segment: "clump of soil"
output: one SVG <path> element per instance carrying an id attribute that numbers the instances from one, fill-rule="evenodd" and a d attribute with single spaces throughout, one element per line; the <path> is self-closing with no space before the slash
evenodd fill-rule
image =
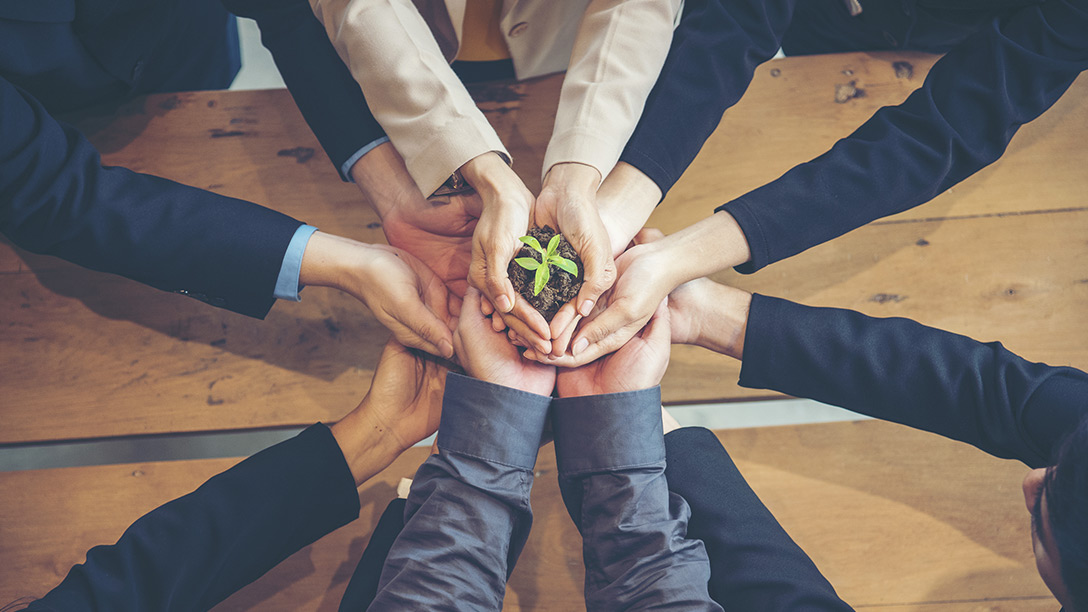
<path id="1" fill-rule="evenodd" d="M 556 266 L 550 266 L 550 279 L 538 295 L 533 295 L 535 271 L 530 271 L 511 261 L 508 266 L 508 274 L 514 288 L 523 297 L 550 322 L 560 308 L 565 304 L 576 297 L 582 285 L 584 269 L 581 259 L 565 237 L 561 237 L 557 252 L 577 265 L 578 275 L 572 275 Z M 549 226 L 531 228 L 527 234 L 535 238 L 545 250 L 549 242 L 556 232 Z M 542 255 L 528 245 L 523 244 L 514 257 L 528 257 L 540 262 Z"/>

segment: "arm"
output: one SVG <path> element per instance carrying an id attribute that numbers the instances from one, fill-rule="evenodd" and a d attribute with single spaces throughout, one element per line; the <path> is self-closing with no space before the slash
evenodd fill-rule
<path id="1" fill-rule="evenodd" d="M 703 544 L 687 535 L 688 506 L 680 496 L 670 495 L 665 476 L 665 448 L 662 432 L 659 386 L 647 390 L 554 400 L 553 417 L 560 488 L 566 507 L 583 537 L 583 554 L 586 568 L 585 589 L 586 609 L 647 609 L 722 610 L 706 592 L 711 570 Z"/>
<path id="2" fill-rule="evenodd" d="M 359 516 L 358 486 L 389 465 L 405 449 L 434 431 L 437 425 L 444 368 L 419 358 L 392 342 L 384 351 L 370 392 L 357 408 L 330 428 L 318 423 L 293 438 L 263 451 L 204 483 L 198 490 L 153 510 L 128 528 L 115 545 L 95 547 L 88 552 L 86 562 L 72 568 L 65 580 L 28 610 L 178 611 L 210 609 L 235 591 L 252 582 L 288 556 Z"/>
<path id="3" fill-rule="evenodd" d="M 842 601 L 808 556 L 787 534 L 749 486 L 713 433 L 703 428 L 688 427 L 672 431 L 664 436 L 667 465 L 665 472 L 670 492 L 682 497 L 692 509 L 686 536 L 704 543 L 710 563 L 709 593 L 715 601 L 731 609 L 773 612 L 799 609 L 846 612 L 853 609 Z"/>
<path id="4" fill-rule="evenodd" d="M 690 314 L 678 316 L 699 322 L 687 327 L 687 338 L 674 337 L 674 341 L 690 342 L 742 359 L 740 384 L 813 399 L 966 442 L 996 456 L 1017 459 L 1033 467 L 1053 465 L 1055 452 L 1062 438 L 1088 414 L 1083 398 L 1088 396 L 1088 374 L 1076 369 L 1029 362 L 1009 352 L 999 342 L 983 343 L 901 318 L 875 319 L 850 310 L 807 307 L 780 299 L 754 295 L 705 280 L 700 287 L 682 287 L 690 292 L 669 301 Z"/>
<path id="5" fill-rule="evenodd" d="M 75 128 L 55 121 L 33 97 L 0 78 L 0 160 L 0 231 L 22 249 L 60 257 L 87 268 L 118 274 L 164 290 L 183 293 L 249 316 L 264 317 L 274 302 L 273 293 L 286 247 L 301 223 L 281 213 L 241 200 L 225 197 L 168 180 L 115 167 L 103 167 L 98 152 Z"/>

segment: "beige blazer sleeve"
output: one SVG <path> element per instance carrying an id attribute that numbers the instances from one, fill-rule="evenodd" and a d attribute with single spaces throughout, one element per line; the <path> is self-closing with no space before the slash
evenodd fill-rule
<path id="1" fill-rule="evenodd" d="M 657 79 L 670 47 L 674 27 L 683 0 L 593 0 L 587 8 L 578 32 L 563 85 L 553 133 L 544 158 L 543 175 L 556 163 L 575 162 L 595 167 L 604 178 L 616 164 L 641 115 L 647 97 Z"/>
<path id="2" fill-rule="evenodd" d="M 459 167 L 476 156 L 491 151 L 497 151 L 510 158 L 501 141 L 449 65 L 426 22 L 410 0 L 309 0 L 314 13 L 324 26 L 333 45 L 363 90 L 371 111 L 405 161 L 408 171 L 424 195 L 430 195 Z"/>

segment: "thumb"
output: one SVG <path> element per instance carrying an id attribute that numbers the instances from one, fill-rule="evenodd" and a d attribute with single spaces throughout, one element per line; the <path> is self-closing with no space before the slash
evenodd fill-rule
<path id="1" fill-rule="evenodd" d="M 583 284 L 576 299 L 578 313 L 585 317 L 590 315 L 594 305 L 603 293 L 612 287 L 616 279 L 616 269 L 615 262 L 611 255 L 609 245 L 605 242 L 600 244 L 592 244 L 580 251 L 584 268 Z"/>
<path id="2" fill-rule="evenodd" d="M 602 354 L 616 350 L 630 339 L 644 324 L 649 317 L 644 318 L 632 313 L 626 302 L 621 300 L 614 302 L 607 308 L 593 319 L 588 321 L 578 333 L 572 344 L 571 353 L 576 357 L 589 347 L 594 347 L 596 353 Z"/>
<path id="3" fill-rule="evenodd" d="M 401 306 L 393 317 L 405 327 L 402 333 L 393 332 L 397 339 L 405 345 L 420 349 L 447 359 L 453 356 L 452 333 L 446 323 L 420 302 L 416 301 Z"/>

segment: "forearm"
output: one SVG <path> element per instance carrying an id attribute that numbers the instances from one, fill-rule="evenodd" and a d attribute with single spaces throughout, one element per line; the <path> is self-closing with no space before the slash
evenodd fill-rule
<path id="1" fill-rule="evenodd" d="M 926 202 L 999 158 L 1018 128 L 1048 109 L 1088 65 L 1088 43 L 1082 33 L 1088 30 L 1088 12 L 1066 0 L 1054 0 L 1021 9 L 1009 17 L 993 21 L 940 59 L 932 68 L 922 87 L 900 105 L 881 109 L 849 137 L 839 141 L 828 153 L 794 168 L 775 181 L 718 208 L 733 214 L 750 241 L 751 261 L 737 270 L 750 272 L 824 242 L 877 219 L 897 213 Z"/>
<path id="2" fill-rule="evenodd" d="M 409 172 L 423 195 L 430 195 L 456 170 L 469 160 L 488 151 L 498 151 L 509 157 L 498 137 L 448 64 L 426 23 L 409 0 L 383 0 L 374 2 L 355 0 L 310 0 L 314 13 L 323 24 L 333 45 L 366 95 L 369 107 L 404 159 Z"/>
<path id="3" fill-rule="evenodd" d="M 665 458 L 662 430 L 659 387 L 643 391 L 553 400 L 553 421 L 561 491 L 567 509 L 582 535 L 586 571 L 585 590 L 587 609 L 722 609 L 711 601 L 706 589 L 710 566 L 702 543 L 686 538 L 688 510 L 681 497 L 670 496 L 664 474 Z"/>
<path id="4" fill-rule="evenodd" d="M 632 239 L 644 226 L 662 197 L 661 192 L 657 185 L 638 169 L 620 160 L 598 188 L 596 199 L 599 213 L 608 231 L 613 256 L 619 256 L 628 246 Z"/>
<path id="5" fill-rule="evenodd" d="M 1082 399 L 1088 391 L 1088 375 L 1078 370 L 1029 362 L 1009 352 L 997 342 L 985 344 L 956 334 L 930 328 L 905 318 L 876 319 L 848 310 L 808 307 L 773 298 L 754 296 L 748 318 L 740 382 L 743 386 L 772 389 L 791 395 L 813 399 L 966 442 L 996 456 L 1017 459 L 1033 467 L 1050 465 L 1059 442 L 1088 412 Z"/>
<path id="6" fill-rule="evenodd" d="M 675 32 L 661 75 L 648 96 L 640 119 L 620 158 L 645 173 L 659 188 L 662 193 L 667 193 L 692 161 L 716 127 L 725 111 L 739 100 L 747 88 L 758 65 L 774 56 L 780 45 L 781 38 L 792 18 L 795 0 L 747 0 L 739 1 L 707 0 L 688 0 L 680 23 Z"/>
<path id="7" fill-rule="evenodd" d="M 359 516 L 359 500 L 353 477 L 333 435 L 322 425 L 315 425 L 292 439 L 271 447 L 214 477 L 191 494 L 165 504 L 133 523 L 113 546 L 99 546 L 88 551 L 86 563 L 74 567 L 62 583 L 29 609 L 39 610 L 109 609 L 118 611 L 171 610 L 207 610 L 257 578 L 290 555 Z"/>
<path id="8" fill-rule="evenodd" d="M 546 152 L 542 171 L 545 177 L 555 164 L 575 162 L 597 169 L 599 180 L 610 172 L 635 127 L 647 96 L 655 81 L 668 52 L 674 20 L 680 5 L 679 0 L 593 0 L 586 9 L 572 51 L 570 63 L 563 82 L 553 133 Z"/>
<path id="9" fill-rule="evenodd" d="M 448 379 L 437 443 L 440 450 L 422 465 L 413 481 L 405 511 L 406 525 L 389 552 L 373 605 L 374 609 L 427 609 L 432 610 L 501 609 L 505 585 L 527 537 L 532 518 L 529 502 L 533 468 L 550 398 L 501 387 L 451 374 Z"/>

